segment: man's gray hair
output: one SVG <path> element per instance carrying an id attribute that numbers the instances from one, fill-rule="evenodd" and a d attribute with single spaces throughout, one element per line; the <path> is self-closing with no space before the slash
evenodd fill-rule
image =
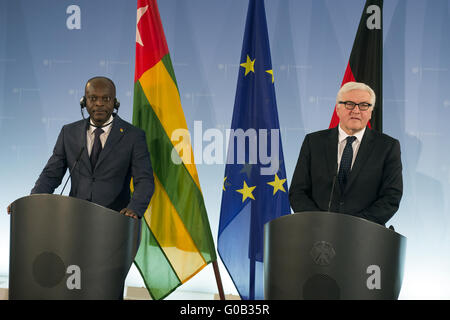
<path id="1" fill-rule="evenodd" d="M 374 107 L 375 106 L 376 98 L 375 92 L 367 84 L 358 82 L 347 82 L 342 86 L 338 92 L 336 99 L 336 104 L 340 104 L 338 102 L 343 100 L 341 98 L 344 93 L 354 90 L 362 90 L 367 91 L 370 95 L 370 99 L 369 103 Z"/>

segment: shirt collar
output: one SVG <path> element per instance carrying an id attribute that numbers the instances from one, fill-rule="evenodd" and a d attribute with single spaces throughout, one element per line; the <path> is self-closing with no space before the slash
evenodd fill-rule
<path id="1" fill-rule="evenodd" d="M 341 127 L 339 123 L 338 127 L 339 133 L 338 137 L 339 141 L 339 143 L 341 143 L 349 136 Z M 363 137 L 366 129 L 366 127 L 353 135 L 354 136 L 356 137 L 358 142 L 361 143 Z"/>
<path id="2" fill-rule="evenodd" d="M 105 130 L 103 131 L 106 133 L 110 131 L 112 126 L 112 123 L 114 119 L 115 118 L 111 115 L 109 119 L 105 122 L 109 124 L 101 129 Z M 89 134 L 93 134 L 94 130 L 96 129 L 95 125 L 92 120 L 91 118 L 90 120 L 90 125 L 88 130 Z"/>

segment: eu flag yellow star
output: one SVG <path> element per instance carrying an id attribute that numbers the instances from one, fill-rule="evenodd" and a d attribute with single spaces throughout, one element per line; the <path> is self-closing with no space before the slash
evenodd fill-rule
<path id="1" fill-rule="evenodd" d="M 274 83 L 274 79 L 273 70 L 272 69 L 270 70 L 269 70 L 264 71 L 272 76 L 272 83 Z"/>
<path id="2" fill-rule="evenodd" d="M 283 186 L 283 185 L 286 180 L 287 179 L 279 179 L 279 178 L 276 173 L 275 178 L 275 180 L 271 182 L 266 183 L 270 185 L 274 188 L 273 193 L 274 196 L 278 190 L 280 190 L 284 192 L 286 192 Z"/>
<path id="3" fill-rule="evenodd" d="M 255 186 L 249 187 L 246 183 L 246 182 L 244 179 L 243 188 L 235 191 L 239 192 L 243 195 L 242 202 L 244 202 L 247 198 L 251 198 L 251 199 L 255 200 L 254 195 L 253 197 L 252 191 L 257 187 Z"/>
<path id="4" fill-rule="evenodd" d="M 254 58 L 253 62 L 247 54 L 247 61 L 243 63 L 242 63 L 239 65 L 245 68 L 245 77 L 249 72 L 253 72 L 254 74 L 254 66 L 255 60 Z"/>
<path id="5" fill-rule="evenodd" d="M 225 186 L 225 184 L 227 177 L 224 177 L 223 184 L 223 191 L 226 191 Z"/>

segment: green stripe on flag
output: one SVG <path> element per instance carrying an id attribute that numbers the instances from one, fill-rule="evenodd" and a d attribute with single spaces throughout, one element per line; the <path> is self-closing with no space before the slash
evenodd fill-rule
<path id="1" fill-rule="evenodd" d="M 181 283 L 168 260 L 148 226 L 143 218 L 142 221 L 142 233 L 140 246 L 135 258 L 135 264 L 139 271 L 151 295 L 152 299 L 157 300 L 162 299 L 175 290 Z"/>
<path id="2" fill-rule="evenodd" d="M 177 89 L 179 93 L 179 90 L 176 79 L 172 63 L 170 56 L 170 54 L 169 53 L 165 55 L 161 60 L 163 63 L 167 71 L 171 77 L 174 83 L 177 88 Z"/>

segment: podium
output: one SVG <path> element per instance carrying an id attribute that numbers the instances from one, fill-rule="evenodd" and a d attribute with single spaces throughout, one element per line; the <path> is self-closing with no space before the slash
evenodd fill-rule
<path id="1" fill-rule="evenodd" d="M 264 299 L 320 300 L 325 299 L 331 300 L 346 299 L 389 300 L 398 298 L 402 284 L 406 246 L 406 238 L 392 230 L 367 220 L 344 214 L 325 212 L 303 212 L 280 217 L 269 222 L 265 226 L 264 235 Z"/>
<path id="2" fill-rule="evenodd" d="M 66 196 L 43 194 L 36 194 L 18 199 L 12 204 L 10 242 L 9 299 L 56 299 L 60 300 L 73 299 L 122 299 L 124 282 L 138 248 L 140 221 L 88 201 Z"/>

